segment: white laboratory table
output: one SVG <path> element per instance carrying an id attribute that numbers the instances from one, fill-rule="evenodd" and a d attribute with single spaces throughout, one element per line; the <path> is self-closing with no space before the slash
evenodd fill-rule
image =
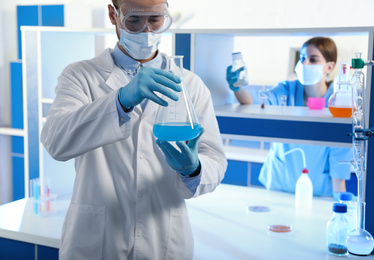
<path id="1" fill-rule="evenodd" d="M 33 204 L 31 199 L 22 199 L 6 204 L 0 206 L 0 237 L 13 240 L 39 245 L 55 248 L 59 247 L 61 231 L 63 223 L 70 201 L 71 200 L 57 200 L 51 202 L 51 211 L 47 213 L 44 212 L 36 216 L 33 211 Z"/>
<path id="2" fill-rule="evenodd" d="M 325 234 L 326 224 L 332 213 L 332 200 L 321 198 L 315 198 L 313 202 L 313 209 L 309 211 L 296 211 L 294 207 L 293 194 L 270 191 L 261 188 L 245 187 L 222 184 L 213 192 L 197 198 L 186 200 L 195 240 L 195 260 L 228 260 L 232 259 L 245 260 L 258 260 L 263 259 L 280 260 L 285 259 L 289 260 L 296 259 L 308 260 L 331 259 L 343 259 L 328 254 L 325 248 Z M 37 216 L 33 215 L 27 199 L 24 199 L 0 206 L 0 237 L 55 248 L 59 247 L 60 234 L 64 218 L 69 202 L 68 200 L 59 200 L 52 202 L 53 213 Z M 287 233 L 275 233 L 268 230 L 268 224 L 292 225 L 292 231 Z M 266 206 L 270 208 L 270 212 L 252 212 L 247 210 L 248 206 Z M 354 256 L 348 256 L 348 258 L 361 258 Z"/>
<path id="3" fill-rule="evenodd" d="M 245 187 L 221 184 L 213 193 L 189 200 L 187 202 L 195 240 L 195 260 L 203 260 L 223 259 L 228 260 L 266 260 L 300 260 L 343 259 L 339 257 L 327 254 L 325 242 L 326 224 L 332 214 L 333 200 L 328 198 L 314 198 L 312 210 L 295 210 L 293 194 L 271 191 L 260 188 Z M 268 225 L 279 225 L 292 225 L 292 231 L 287 233 L 275 233 L 268 230 Z M 266 206 L 270 208 L 270 212 L 252 212 L 247 210 L 249 206 Z M 349 258 L 362 258 L 350 254 Z"/>

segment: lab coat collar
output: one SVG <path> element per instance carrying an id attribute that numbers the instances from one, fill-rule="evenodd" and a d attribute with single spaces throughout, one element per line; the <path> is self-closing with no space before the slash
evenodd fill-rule
<path id="1" fill-rule="evenodd" d="M 140 63 L 127 55 L 119 48 L 118 43 L 117 43 L 114 48 L 111 52 L 112 57 L 116 65 L 126 72 L 127 73 L 131 74 L 135 74 L 140 65 Z"/>
<path id="2" fill-rule="evenodd" d="M 123 73 L 119 67 L 115 64 L 113 59 L 111 55 L 111 49 L 107 48 L 109 49 L 106 49 L 100 54 L 95 58 L 96 62 L 96 64 L 99 68 L 105 72 L 109 73 L 109 75 L 106 81 L 107 86 L 113 90 L 117 90 L 118 89 L 122 86 L 126 84 L 126 79 Z"/>
<path id="3" fill-rule="evenodd" d="M 119 48 L 117 44 L 114 49 L 107 49 L 96 58 L 97 64 L 101 69 L 105 71 L 110 73 L 109 77 L 107 78 L 106 83 L 112 90 L 116 90 L 123 86 L 127 84 L 130 79 L 126 76 L 125 70 L 122 67 L 131 69 L 138 68 L 141 64 L 139 62 L 124 54 Z M 163 56 L 159 52 L 155 58 L 150 61 L 143 64 L 142 65 L 143 66 L 157 68 L 162 68 L 163 64 L 165 64 Z M 121 67 L 120 67 L 116 64 L 114 59 L 112 55 L 114 51 L 116 57 L 120 57 Z"/>
<path id="4" fill-rule="evenodd" d="M 136 60 L 123 53 L 123 52 L 119 47 L 117 43 L 114 48 L 111 52 L 111 54 L 116 65 L 118 66 L 127 73 L 135 75 L 136 74 L 138 69 L 144 66 L 144 67 L 161 68 L 163 59 L 158 51 L 156 56 L 151 60 L 147 62 L 142 64 Z"/>

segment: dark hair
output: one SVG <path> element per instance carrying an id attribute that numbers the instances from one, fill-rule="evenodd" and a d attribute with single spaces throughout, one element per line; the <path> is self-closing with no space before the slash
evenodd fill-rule
<path id="1" fill-rule="evenodd" d="M 115 8 L 118 9 L 118 4 L 119 0 L 112 0 L 112 2 Z"/>
<path id="2" fill-rule="evenodd" d="M 337 48 L 335 43 L 332 39 L 325 37 L 315 37 L 310 39 L 303 44 L 302 48 L 304 48 L 311 45 L 317 48 L 321 53 L 327 62 L 333 61 L 336 65 L 337 59 Z M 328 86 L 332 81 L 328 82 L 326 82 Z"/>
<path id="3" fill-rule="evenodd" d="M 328 62 L 332 61 L 336 63 L 337 59 L 337 48 L 334 41 L 332 39 L 324 37 L 315 37 L 310 39 L 303 44 L 302 48 L 312 45 L 318 49 L 326 60 Z"/>

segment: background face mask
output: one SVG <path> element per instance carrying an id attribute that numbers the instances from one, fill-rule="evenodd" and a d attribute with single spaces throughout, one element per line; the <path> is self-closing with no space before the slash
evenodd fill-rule
<path id="1" fill-rule="evenodd" d="M 301 84 L 306 85 L 314 85 L 320 81 L 322 79 L 323 75 L 323 66 L 325 65 L 304 65 L 299 61 L 295 67 L 295 71 L 299 80 Z"/>
<path id="2" fill-rule="evenodd" d="M 131 34 L 120 28 L 121 33 L 120 34 L 120 38 L 119 42 L 121 46 L 125 49 L 128 54 L 135 59 L 139 60 L 146 59 L 150 58 L 157 50 L 160 43 L 161 38 L 161 34 L 151 33 L 145 33 Z"/>

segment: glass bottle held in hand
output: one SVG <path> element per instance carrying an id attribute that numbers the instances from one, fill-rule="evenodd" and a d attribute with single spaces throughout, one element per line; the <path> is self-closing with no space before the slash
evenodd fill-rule
<path id="1" fill-rule="evenodd" d="M 201 127 L 199 123 L 198 119 L 183 78 L 183 56 L 171 56 L 166 58 L 166 70 L 172 72 L 176 75 L 181 78 L 182 82 L 180 84 L 182 88 L 182 92 L 175 92 L 179 97 L 178 101 L 174 101 L 165 96 L 161 97 L 169 103 L 167 107 L 160 106 L 157 112 L 153 129 L 153 133 L 158 139 L 168 141 L 185 141 L 193 139 L 199 135 L 201 131 Z"/>
<path id="2" fill-rule="evenodd" d="M 232 71 L 235 71 L 243 67 L 244 67 L 244 70 L 240 72 L 239 76 L 238 81 L 233 84 L 234 87 L 240 87 L 244 85 L 248 85 L 248 80 L 247 69 L 245 64 L 243 60 L 242 53 L 240 52 L 235 52 L 237 53 L 232 53 Z"/>

